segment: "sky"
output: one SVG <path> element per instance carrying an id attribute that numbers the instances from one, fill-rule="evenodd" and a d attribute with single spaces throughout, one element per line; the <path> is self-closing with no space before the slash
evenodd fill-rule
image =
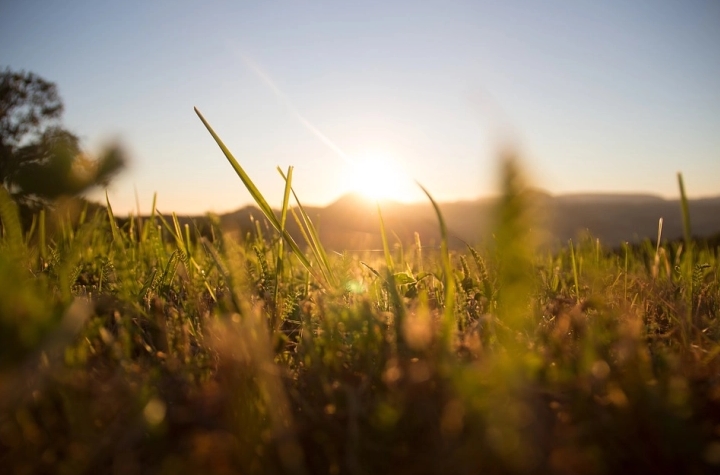
<path id="1" fill-rule="evenodd" d="M 0 2 L 0 67 L 32 71 L 57 84 L 65 105 L 64 125 L 82 138 L 84 148 L 92 152 L 117 139 L 125 146 L 132 162 L 107 191 L 116 213 L 149 212 L 155 192 L 160 211 L 181 213 L 226 212 L 248 204 L 253 200 L 193 110 L 197 106 L 273 206 L 281 203 L 284 183 L 276 168 L 294 166 L 293 185 L 304 204 L 326 205 L 351 190 L 403 201 L 422 200 L 416 179 L 440 201 L 473 199 L 497 192 L 498 151 L 511 145 L 519 154 L 533 185 L 555 194 L 593 192 L 638 192 L 677 197 L 677 172 L 682 172 L 690 197 L 720 195 L 720 3 L 716 0 L 540 1 L 239 1 L 129 0 L 121 2 L 25 0 Z M 90 195 L 104 201 L 104 189 Z"/>

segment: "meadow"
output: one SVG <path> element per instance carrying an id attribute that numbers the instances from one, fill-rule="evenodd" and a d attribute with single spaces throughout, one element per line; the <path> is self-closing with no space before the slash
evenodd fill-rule
<path id="1" fill-rule="evenodd" d="M 206 121 L 202 119 L 262 212 L 255 231 L 237 239 L 215 225 L 208 234 L 154 212 L 148 217 L 131 217 L 120 227 L 109 202 L 101 213 L 82 213 L 74 223 L 57 213 L 38 213 L 28 230 L 21 227 L 16 204 L 0 189 L 0 465 L 5 473 L 160 473 L 497 474 L 712 473 L 720 469 L 720 285 L 718 249 L 693 241 L 689 212 L 685 209 L 685 239 L 674 243 L 659 239 L 613 249 L 586 235 L 557 250 L 542 250 L 533 245 L 535 212 L 516 159 L 503 157 L 502 194 L 494 213 L 493 243 L 449 251 L 443 217 L 436 205 L 441 246 L 426 248 L 419 234 L 412 243 L 395 242 L 385 231 L 379 204 L 383 254 L 327 253 L 317 230 L 292 190 L 292 168 L 280 172 L 287 186 L 277 213 Z M 304 242 L 295 242 L 285 229 L 291 219 L 304 229 Z"/>

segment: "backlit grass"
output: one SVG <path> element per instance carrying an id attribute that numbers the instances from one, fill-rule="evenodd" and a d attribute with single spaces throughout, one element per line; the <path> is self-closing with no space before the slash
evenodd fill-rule
<path id="1" fill-rule="evenodd" d="M 412 243 L 394 243 L 381 225 L 386 250 L 381 258 L 325 252 L 319 234 L 292 189 L 292 169 L 280 173 L 287 184 L 278 215 L 204 119 L 202 119 L 265 216 L 251 237 L 236 241 L 215 226 L 210 237 L 155 213 L 117 225 L 108 202 L 107 212 L 81 218 L 73 224 L 53 214 L 38 214 L 35 227 L 22 231 L 14 203 L 0 190 L 0 451 L 3 473 L 504 473 L 704 473 L 720 469 L 720 298 L 717 251 L 687 241 L 607 249 L 591 237 L 581 237 L 555 253 L 533 247 L 533 209 L 515 158 L 505 157 L 493 243 L 458 253 L 448 251 L 445 236 L 440 250 L 422 248 L 422 235 Z M 307 242 L 296 243 L 285 230 L 287 218 L 300 222 Z M 444 219 L 436 206 L 440 229 Z"/>

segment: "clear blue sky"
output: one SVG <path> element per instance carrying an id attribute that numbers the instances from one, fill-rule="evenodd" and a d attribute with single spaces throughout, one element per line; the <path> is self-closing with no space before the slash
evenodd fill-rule
<path id="1" fill-rule="evenodd" d="M 491 194 L 495 188 L 496 152 L 501 137 L 512 137 L 522 153 L 535 185 L 553 192 L 644 192 L 676 196 L 676 171 L 683 171 L 690 196 L 720 195 L 720 4 L 717 0 L 673 1 L 438 1 L 206 2 L 154 0 L 116 2 L 28 0 L 0 3 L 0 65 L 33 71 L 58 84 L 66 106 L 65 125 L 82 137 L 89 151 L 111 138 L 120 138 L 131 153 L 132 165 L 110 188 L 111 203 L 122 213 L 135 208 L 134 187 L 138 190 L 142 210 L 147 213 L 156 190 L 160 210 L 181 212 L 226 211 L 248 204 L 250 197 L 192 110 L 197 105 L 274 205 L 280 203 L 283 184 L 274 167 L 295 165 L 295 188 L 307 204 L 327 204 L 351 188 L 354 173 L 337 150 L 355 162 L 371 156 L 389 160 L 407 176 L 419 180 L 440 200 L 468 199 Z"/>

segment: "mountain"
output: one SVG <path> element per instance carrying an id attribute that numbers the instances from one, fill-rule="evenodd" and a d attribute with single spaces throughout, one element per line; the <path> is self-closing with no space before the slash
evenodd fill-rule
<path id="1" fill-rule="evenodd" d="M 681 207 L 679 200 L 667 200 L 657 197 L 645 197 L 629 196 L 625 199 L 616 200 L 601 196 L 593 200 L 575 200 L 570 197 L 563 197 L 553 200 L 550 227 L 555 238 L 566 240 L 583 230 L 588 230 L 594 236 L 611 245 L 617 245 L 624 241 L 636 242 L 645 238 L 657 239 L 658 220 L 663 217 L 663 226 L 662 235 L 664 239 L 680 239 L 683 234 L 683 227 Z M 720 197 L 690 200 L 689 209 L 693 235 L 705 237 L 720 232 Z"/>
<path id="2" fill-rule="evenodd" d="M 652 195 L 575 194 L 554 196 L 533 190 L 531 199 L 536 209 L 533 213 L 539 231 L 547 245 L 558 245 L 587 231 L 610 247 L 626 242 L 637 242 L 645 238 L 656 239 L 659 219 L 663 218 L 663 239 L 677 239 L 682 237 L 682 215 L 679 200 L 668 200 Z M 382 246 L 376 205 L 357 195 L 349 194 L 325 207 L 305 207 L 306 211 L 318 230 L 323 243 L 331 250 L 380 250 Z M 440 236 L 438 223 L 430 203 L 405 204 L 389 202 L 380 205 L 389 240 L 405 245 L 414 242 L 414 236 L 417 232 L 424 246 L 438 245 Z M 466 243 L 476 243 L 490 239 L 495 199 L 478 200 L 443 203 L 439 205 L 447 224 L 451 247 L 460 248 Z M 690 200 L 689 205 L 693 235 L 706 237 L 720 232 L 720 197 Z M 262 215 L 255 207 L 246 207 L 219 217 L 224 230 L 244 234 L 254 229 L 251 216 L 258 220 Z M 298 242 L 304 242 L 297 223 L 289 215 L 287 229 Z M 263 227 L 270 229 L 268 224 L 264 222 Z"/>

